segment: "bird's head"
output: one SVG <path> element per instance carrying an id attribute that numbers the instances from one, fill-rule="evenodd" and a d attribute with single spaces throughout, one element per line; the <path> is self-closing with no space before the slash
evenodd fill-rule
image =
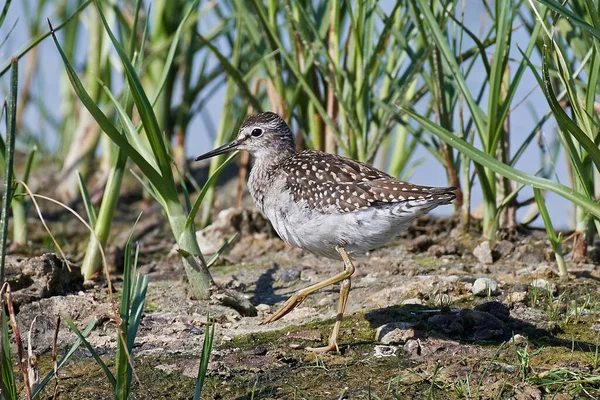
<path id="1" fill-rule="evenodd" d="M 217 155 L 237 150 L 245 150 L 250 152 L 254 156 L 258 158 L 265 157 L 275 157 L 284 152 L 294 151 L 294 141 L 292 133 L 286 122 L 278 115 L 272 112 L 264 112 L 248 116 L 240 127 L 236 139 L 225 145 L 219 147 L 196 158 L 197 161 L 213 157 Z"/>

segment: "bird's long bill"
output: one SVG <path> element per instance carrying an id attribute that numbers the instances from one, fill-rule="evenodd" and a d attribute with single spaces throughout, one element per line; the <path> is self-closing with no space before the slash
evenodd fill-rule
<path id="1" fill-rule="evenodd" d="M 214 149 L 204 154 L 197 157 L 195 161 L 198 161 L 206 159 L 211 158 L 218 155 L 233 151 L 238 147 L 240 143 L 238 140 L 234 140 L 234 141 Z"/>

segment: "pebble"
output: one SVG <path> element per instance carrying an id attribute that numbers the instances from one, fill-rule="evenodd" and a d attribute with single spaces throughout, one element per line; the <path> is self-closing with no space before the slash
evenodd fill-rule
<path id="1" fill-rule="evenodd" d="M 484 264 L 493 264 L 493 257 L 491 247 L 489 241 L 484 241 L 477 246 L 473 251 L 473 255 L 477 258 L 478 261 Z"/>
<path id="2" fill-rule="evenodd" d="M 256 308 L 259 312 L 268 312 L 270 310 L 270 306 L 266 304 L 260 303 L 262 304 L 257 305 Z"/>
<path id="3" fill-rule="evenodd" d="M 279 275 L 279 279 L 282 281 L 287 282 L 291 282 L 300 279 L 301 273 L 300 269 L 294 268 L 290 268 L 292 269 L 287 269 L 280 271 Z"/>
<path id="4" fill-rule="evenodd" d="M 557 288 L 555 284 L 545 279 L 535 279 L 531 282 L 530 286 L 533 287 L 546 290 L 551 293 L 555 293 Z"/>
<path id="5" fill-rule="evenodd" d="M 410 339 L 412 340 L 408 340 L 404 346 L 404 350 L 413 358 L 419 357 L 421 355 L 422 351 L 420 340 L 416 339 Z"/>
<path id="6" fill-rule="evenodd" d="M 527 292 L 520 291 L 518 292 L 514 292 L 508 293 L 506 301 L 509 303 L 521 303 L 525 301 L 527 296 Z"/>
<path id="7" fill-rule="evenodd" d="M 518 345 L 523 344 L 527 342 L 527 338 L 520 334 L 515 334 L 512 339 L 513 342 Z"/>
<path id="8" fill-rule="evenodd" d="M 376 345 L 374 348 L 374 357 L 379 357 L 377 358 L 386 357 L 391 357 L 395 356 L 398 349 L 398 347 L 397 346 L 385 345 Z"/>
<path id="9" fill-rule="evenodd" d="M 474 281 L 471 291 L 475 295 L 484 297 L 488 295 L 488 293 L 492 295 L 497 294 L 498 290 L 498 283 L 494 279 L 488 278 L 479 278 Z"/>
<path id="10" fill-rule="evenodd" d="M 515 247 L 513 243 L 507 240 L 501 240 L 501 241 L 497 243 L 494 249 L 495 252 L 502 258 L 506 258 L 510 256 L 513 252 Z"/>
<path id="11" fill-rule="evenodd" d="M 376 339 L 382 343 L 387 345 L 392 344 L 405 344 L 409 339 L 413 339 L 421 336 L 421 332 L 415 329 L 415 324 L 408 322 L 394 322 L 392 323 L 384 324 L 377 329 L 376 334 Z"/>
<path id="12" fill-rule="evenodd" d="M 409 298 L 407 299 L 402 300 L 401 304 L 406 305 L 422 305 L 424 301 L 418 298 Z"/>

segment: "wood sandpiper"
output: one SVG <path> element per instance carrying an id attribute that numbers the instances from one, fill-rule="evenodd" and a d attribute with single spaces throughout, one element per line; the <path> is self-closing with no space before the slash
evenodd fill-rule
<path id="1" fill-rule="evenodd" d="M 243 123 L 235 140 L 196 158 L 197 161 L 235 150 L 245 150 L 251 153 L 255 159 L 248 182 L 249 191 L 256 205 L 270 221 L 280 237 L 289 244 L 329 258 L 342 259 L 344 263 L 344 270 L 332 277 L 301 290 L 288 299 L 280 310 L 264 322 L 274 322 L 287 314 L 304 301 L 307 296 L 324 287 L 341 282 L 339 302 L 335 324 L 327 346 L 309 349 L 314 351 L 323 352 L 338 350 L 337 340 L 351 285 L 351 277 L 355 270 L 351 257 L 382 246 L 407 229 L 411 221 L 440 205 L 449 204 L 456 196 L 453 187 L 434 187 L 420 186 L 398 180 L 387 174 L 366 164 L 336 155 L 312 150 L 296 152 L 292 132 L 284 120 L 270 111 L 249 116 Z"/>

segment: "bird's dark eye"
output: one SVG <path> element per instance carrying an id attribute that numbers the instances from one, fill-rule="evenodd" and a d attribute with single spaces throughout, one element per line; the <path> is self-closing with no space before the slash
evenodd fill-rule
<path id="1" fill-rule="evenodd" d="M 263 130 L 259 128 L 256 128 L 252 130 L 251 135 L 254 137 L 259 137 L 263 134 Z"/>

